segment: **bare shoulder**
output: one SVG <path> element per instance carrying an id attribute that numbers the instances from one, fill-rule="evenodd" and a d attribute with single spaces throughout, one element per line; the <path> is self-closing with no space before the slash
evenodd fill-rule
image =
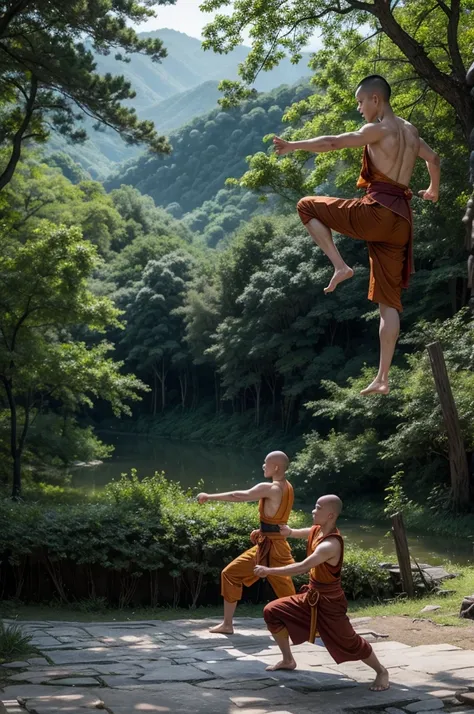
<path id="1" fill-rule="evenodd" d="M 396 117 L 397 122 L 399 126 L 403 131 L 406 137 L 414 142 L 419 141 L 419 133 L 417 128 L 412 124 L 408 121 L 400 117 Z"/>

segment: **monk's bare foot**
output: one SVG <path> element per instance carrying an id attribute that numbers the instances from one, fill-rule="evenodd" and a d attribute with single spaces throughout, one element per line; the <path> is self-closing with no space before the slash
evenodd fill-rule
<path id="1" fill-rule="evenodd" d="M 363 389 L 360 393 L 361 395 L 376 394 L 380 394 L 387 395 L 390 391 L 389 383 L 381 381 L 376 378 L 367 388 Z"/>
<path id="2" fill-rule="evenodd" d="M 346 267 L 335 271 L 328 286 L 324 289 L 324 293 L 329 293 L 334 291 L 338 284 L 348 279 L 353 277 L 354 273 L 352 269 L 348 266 L 344 266 Z"/>
<path id="3" fill-rule="evenodd" d="M 266 671 L 287 670 L 293 670 L 297 667 L 296 660 L 292 659 L 287 661 L 286 660 L 282 660 L 274 665 L 266 667 Z"/>
<path id="4" fill-rule="evenodd" d="M 389 677 L 389 673 L 385 668 L 381 673 L 377 674 L 377 675 L 373 683 L 369 688 L 372 691 L 376 692 L 385 691 L 390 688 Z"/>
<path id="5" fill-rule="evenodd" d="M 228 634 L 231 635 L 234 633 L 233 627 L 231 626 L 226 625 L 225 623 L 220 623 L 222 624 L 209 628 L 209 632 L 214 633 Z"/>

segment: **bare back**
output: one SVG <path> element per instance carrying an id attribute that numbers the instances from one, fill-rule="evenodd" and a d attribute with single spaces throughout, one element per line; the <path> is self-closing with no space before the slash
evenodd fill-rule
<path id="1" fill-rule="evenodd" d="M 286 487 L 286 479 L 279 481 L 274 481 L 271 486 L 270 494 L 264 498 L 264 514 L 270 518 L 273 518 L 277 513 L 281 504 L 284 491 Z"/>
<path id="2" fill-rule="evenodd" d="M 387 130 L 379 141 L 368 146 L 369 154 L 376 169 L 395 182 L 408 186 L 410 182 L 420 147 L 420 141 L 417 129 L 410 123 L 398 117 L 392 115 L 381 122 Z"/>

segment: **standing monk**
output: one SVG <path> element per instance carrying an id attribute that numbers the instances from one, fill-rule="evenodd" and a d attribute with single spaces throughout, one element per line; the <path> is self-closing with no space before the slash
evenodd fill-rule
<path id="1" fill-rule="evenodd" d="M 277 450 L 267 455 L 263 466 L 264 476 L 269 482 L 263 482 L 247 490 L 216 494 L 200 493 L 197 498 L 201 505 L 207 501 L 224 501 L 239 502 L 259 500 L 260 528 L 250 533 L 250 539 L 255 545 L 231 562 L 221 573 L 221 593 L 224 599 L 224 621 L 219 625 L 210 629 L 211 632 L 233 634 L 233 616 L 238 602 L 242 596 L 243 585 L 250 586 L 256 582 L 259 576 L 254 574 L 255 565 L 261 564 L 275 567 L 284 566 L 295 563 L 285 535 L 280 532 L 280 524 L 287 524 L 294 502 L 293 486 L 287 481 L 286 476 L 289 460 L 285 453 Z M 284 575 L 272 575 L 268 579 L 278 598 L 294 594 L 295 591 L 291 577 Z"/>
<path id="2" fill-rule="evenodd" d="M 381 665 L 368 642 L 356 634 L 347 615 L 347 601 L 341 586 L 341 574 L 344 552 L 344 541 L 336 525 L 337 520 L 342 508 L 342 502 L 336 495 L 326 495 L 318 500 L 313 511 L 313 528 L 292 529 L 287 526 L 281 528 L 282 534 L 293 538 L 308 538 L 306 560 L 281 568 L 255 567 L 255 574 L 261 577 L 281 575 L 292 576 L 310 572 L 310 581 L 304 592 L 269 603 L 264 609 L 264 617 L 268 628 L 282 652 L 283 659 L 274 666 L 266 667 L 270 670 L 283 669 L 293 670 L 296 666 L 289 643 L 289 637 L 295 646 L 307 640 L 313 644 L 318 633 L 329 653 L 338 664 L 347 661 L 361 660 L 376 672 L 376 678 L 370 689 L 374 691 L 382 691 L 389 688 L 389 678 L 387 670 Z"/>
<path id="3" fill-rule="evenodd" d="M 276 153 L 283 156 L 297 149 L 319 153 L 347 148 L 364 147 L 362 167 L 357 186 L 366 189 L 366 195 L 361 199 L 348 200 L 321 196 L 302 198 L 298 204 L 298 212 L 313 240 L 325 253 L 334 266 L 334 274 L 324 293 L 331 293 L 339 283 L 353 276 L 353 270 L 345 263 L 333 241 L 331 230 L 366 241 L 369 253 L 370 275 L 368 298 L 380 305 L 380 361 L 377 377 L 361 394 L 378 393 L 387 394 L 389 390 L 388 375 L 399 333 L 401 305 L 401 289 L 408 287 L 409 276 L 413 271 L 412 243 L 413 229 L 410 202 L 412 195 L 408 187 L 417 157 L 425 159 L 431 180 L 429 189 L 418 192 L 421 198 L 431 201 L 438 201 L 440 173 L 439 157 L 419 136 L 415 127 L 394 114 L 390 104 L 391 87 L 383 77 L 372 75 L 361 81 L 355 95 L 359 112 L 367 122 L 360 130 L 335 136 L 326 136 L 302 141 L 290 142 L 274 137 Z"/>

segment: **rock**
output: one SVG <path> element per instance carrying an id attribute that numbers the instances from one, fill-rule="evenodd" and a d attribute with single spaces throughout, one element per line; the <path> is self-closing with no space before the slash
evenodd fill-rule
<path id="1" fill-rule="evenodd" d="M 436 595 L 441 596 L 447 597 L 456 593 L 456 591 L 455 590 L 439 589 L 437 590 L 436 591 Z"/>
<path id="2" fill-rule="evenodd" d="M 474 707 L 474 692 L 464 692 L 458 691 L 455 695 L 458 700 L 459 701 L 463 703 L 468 704 L 473 707 Z"/>
<path id="3" fill-rule="evenodd" d="M 432 698 L 415 702 L 404 707 L 406 712 L 412 712 L 413 714 L 417 714 L 421 712 L 428 712 L 443 709 L 444 705 L 442 701 L 436 698 Z"/>
<path id="4" fill-rule="evenodd" d="M 421 613 L 428 612 L 433 612 L 438 610 L 441 609 L 441 606 L 437 605 L 430 605 L 426 606 L 420 611 Z"/>
<path id="5" fill-rule="evenodd" d="M 472 619 L 474 620 L 474 595 L 464 597 L 461 606 L 459 615 L 461 618 Z"/>

